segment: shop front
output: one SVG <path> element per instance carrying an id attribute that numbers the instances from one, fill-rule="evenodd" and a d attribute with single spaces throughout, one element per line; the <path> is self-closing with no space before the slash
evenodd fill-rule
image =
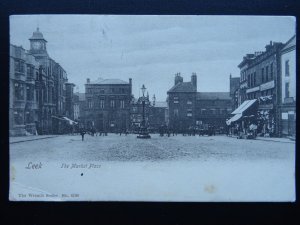
<path id="1" fill-rule="evenodd" d="M 258 103 L 256 99 L 251 99 L 253 100 L 247 100 L 242 103 L 238 108 L 231 113 L 233 116 L 229 119 L 226 121 L 227 127 L 227 135 L 233 136 L 237 136 L 239 138 L 254 138 L 257 134 L 257 118 L 256 114 L 258 105 Z"/>

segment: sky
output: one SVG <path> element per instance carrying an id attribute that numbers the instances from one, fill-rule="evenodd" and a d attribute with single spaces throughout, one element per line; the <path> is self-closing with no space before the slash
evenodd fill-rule
<path id="1" fill-rule="evenodd" d="M 66 70 L 69 82 L 73 82 L 76 86 L 75 91 L 83 92 L 87 77 L 93 81 L 99 78 L 107 79 L 112 78 L 126 80 L 133 78 L 133 93 L 136 98 L 141 94 L 140 88 L 144 83 L 151 98 L 155 94 L 157 101 L 166 101 L 167 92 L 174 84 L 174 77 L 179 71 L 185 81 L 189 81 L 193 72 L 197 73 L 198 91 L 202 92 L 215 91 L 229 91 L 229 74 L 235 77 L 239 76 L 239 70 L 237 66 L 242 60 L 243 56 L 247 54 L 265 50 L 265 46 L 271 41 L 286 43 L 295 33 L 295 27 L 296 21 L 294 17 L 256 16 L 165 16 L 159 15 L 155 16 L 113 15 L 19 15 L 10 17 L 10 43 L 28 49 L 30 48 L 29 39 L 38 26 L 47 42 L 47 53 Z"/>

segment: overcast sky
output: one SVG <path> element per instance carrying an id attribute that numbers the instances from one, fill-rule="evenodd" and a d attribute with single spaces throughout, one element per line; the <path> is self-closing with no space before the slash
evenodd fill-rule
<path id="1" fill-rule="evenodd" d="M 107 15 L 101 16 L 79 15 L 31 15 L 29 16 L 11 16 L 10 21 L 10 32 L 11 44 L 22 45 L 25 49 L 29 49 L 29 39 L 38 26 L 48 42 L 47 49 L 50 57 L 62 65 L 67 72 L 69 81 L 77 85 L 76 91 L 84 92 L 84 85 L 87 77 L 95 81 L 98 77 L 105 78 L 118 78 L 127 81 L 130 76 L 133 80 L 133 94 L 138 97 L 141 84 L 145 84 L 150 96 L 156 95 L 157 100 L 164 101 L 167 96 L 166 92 L 174 85 L 174 73 L 181 72 L 185 82 L 190 80 L 191 73 L 196 72 L 198 77 L 198 91 L 229 91 L 229 74 L 239 77 L 239 70 L 237 66 L 245 54 L 264 50 L 269 41 L 286 42 L 295 32 L 295 17 L 220 16 L 117 16 Z"/>

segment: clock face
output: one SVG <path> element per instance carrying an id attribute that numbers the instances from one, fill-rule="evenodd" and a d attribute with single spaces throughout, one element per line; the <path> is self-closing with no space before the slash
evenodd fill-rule
<path id="1" fill-rule="evenodd" d="M 40 49 L 41 47 L 41 43 L 39 42 L 33 42 L 32 47 L 33 45 L 33 49 Z"/>

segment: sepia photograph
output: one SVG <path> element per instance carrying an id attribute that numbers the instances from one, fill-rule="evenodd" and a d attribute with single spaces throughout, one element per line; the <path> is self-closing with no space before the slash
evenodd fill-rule
<path id="1" fill-rule="evenodd" d="M 292 202 L 296 200 L 295 179 L 296 103 L 296 18 L 292 16 L 144 15 L 80 15 L 33 14 L 31 15 L 10 15 L 9 76 L 9 201 L 130 201 L 163 202 Z"/>

